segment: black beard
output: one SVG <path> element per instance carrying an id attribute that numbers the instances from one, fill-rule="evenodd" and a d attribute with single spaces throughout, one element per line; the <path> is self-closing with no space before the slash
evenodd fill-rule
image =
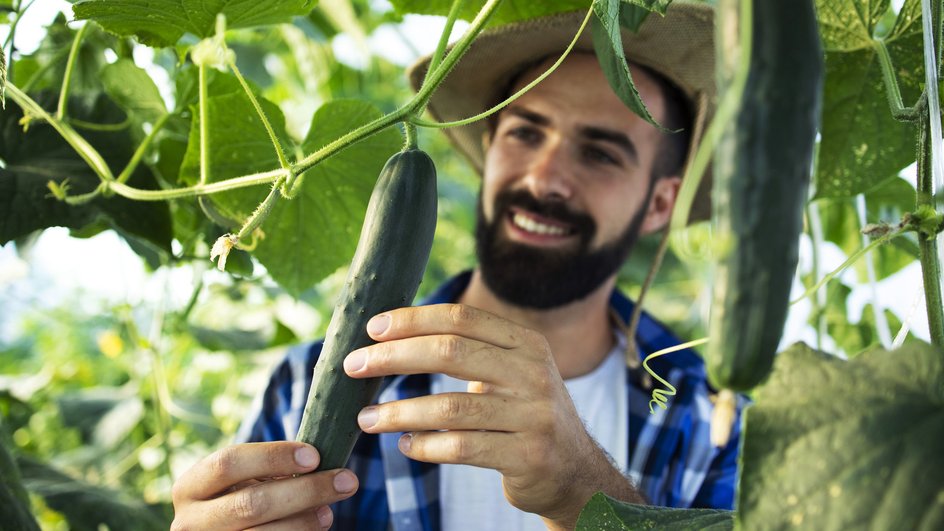
<path id="1" fill-rule="evenodd" d="M 476 251 L 483 279 L 490 290 L 503 301 L 519 307 L 544 310 L 559 307 L 584 298 L 595 290 L 621 267 L 637 240 L 653 189 L 651 181 L 644 201 L 620 237 L 595 250 L 589 248 L 596 230 L 596 224 L 588 214 L 573 211 L 558 201 L 540 201 L 524 190 L 502 192 L 496 197 L 493 220 L 486 222 L 480 192 L 476 228 Z M 545 249 L 509 241 L 501 236 L 501 226 L 510 217 L 510 207 L 517 207 L 538 215 L 563 222 L 571 226 L 578 241 L 575 249 Z"/>

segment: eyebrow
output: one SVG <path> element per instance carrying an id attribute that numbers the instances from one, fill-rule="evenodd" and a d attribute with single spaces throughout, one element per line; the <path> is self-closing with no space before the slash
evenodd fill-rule
<path id="1" fill-rule="evenodd" d="M 580 135 L 587 140 L 608 142 L 614 145 L 626 154 L 627 157 L 635 164 L 639 164 L 639 159 L 638 152 L 633 142 L 623 133 L 612 129 L 595 126 L 584 126 L 579 129 Z M 550 119 L 546 116 L 522 107 L 510 107 L 505 110 L 506 113 L 516 116 L 538 126 L 546 126 L 550 125 Z"/>

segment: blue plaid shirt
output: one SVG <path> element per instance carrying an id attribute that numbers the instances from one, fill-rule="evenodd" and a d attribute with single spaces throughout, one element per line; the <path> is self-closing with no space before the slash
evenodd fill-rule
<path id="1" fill-rule="evenodd" d="M 670 398 L 668 409 L 649 412 L 650 389 L 642 388 L 638 377 L 627 369 L 626 387 L 629 407 L 629 470 L 625 472 L 655 506 L 733 509 L 737 472 L 737 455 L 740 436 L 740 417 L 727 447 L 716 449 L 709 443 L 709 419 L 712 408 L 704 367 L 700 356 L 689 349 L 654 358 L 648 365 L 677 388 L 677 395 Z M 360 488 L 354 496 L 334 506 L 334 528 L 348 530 L 440 530 L 441 502 L 439 495 L 439 465 L 410 460 L 397 449 L 399 433 L 363 434 L 356 444 L 348 466 L 360 478 Z M 322 344 L 318 342 L 292 348 L 275 370 L 263 395 L 259 397 L 236 437 L 241 442 L 295 439 L 310 386 L 313 372 Z M 430 395 L 431 377 L 423 374 L 387 378 L 383 383 L 379 402 Z M 640 357 L 681 342 L 660 323 L 644 312 L 636 336 Z M 471 274 L 465 273 L 448 282 L 426 300 L 425 304 L 456 302 L 468 284 Z M 610 303 L 626 322 L 634 304 L 618 292 L 613 292 Z"/>

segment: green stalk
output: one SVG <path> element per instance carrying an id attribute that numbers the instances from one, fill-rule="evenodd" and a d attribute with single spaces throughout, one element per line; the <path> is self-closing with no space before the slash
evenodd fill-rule
<path id="1" fill-rule="evenodd" d="M 208 156 L 209 152 L 208 135 L 208 121 L 207 117 L 208 113 L 207 107 L 208 103 L 206 72 L 206 66 L 201 63 L 198 67 L 198 98 L 200 153 L 199 168 L 199 185 L 207 184 L 209 168 Z"/>
<path id="2" fill-rule="evenodd" d="M 65 72 L 60 93 L 56 115 L 56 118 L 61 120 L 66 117 L 68 97 L 75 64 L 82 40 L 89 26 L 89 22 L 80 27 L 76 34 L 67 60 Z"/>
<path id="3" fill-rule="evenodd" d="M 790 305 L 795 304 L 814 293 L 824 285 L 857 261 L 861 257 L 873 249 L 888 242 L 912 229 L 909 225 L 903 224 L 901 226 L 877 239 L 874 240 L 866 246 L 861 248 L 850 256 L 838 267 L 823 277 L 813 286 L 809 288 L 801 295 L 794 300 L 790 301 Z"/>
<path id="4" fill-rule="evenodd" d="M 941 266 L 938 256 L 937 235 L 924 236 L 919 234 L 918 241 L 920 252 L 920 259 L 930 335 L 932 344 L 938 347 L 944 348 L 944 303 L 941 291 Z M 917 192 L 916 211 L 924 207 L 934 208 L 929 116 L 925 115 L 918 123 Z"/>
<path id="5" fill-rule="evenodd" d="M 135 200 L 150 201 L 158 201 L 206 195 L 223 192 L 245 187 L 271 183 L 279 179 L 283 179 L 289 175 L 288 170 L 279 169 L 248 175 L 213 183 L 201 184 L 189 187 L 164 190 L 144 190 L 131 187 L 123 183 L 113 182 L 108 183 L 108 189 L 124 197 Z"/>
<path id="6" fill-rule="evenodd" d="M 360 127 L 344 135 L 301 160 L 291 167 L 291 174 L 300 175 L 324 159 L 396 123 L 410 119 L 422 111 L 434 91 L 463 55 L 474 39 L 484 28 L 489 18 L 503 0 L 488 0 L 471 24 L 468 30 L 436 70 L 429 74 L 418 92 L 407 104 L 395 111 Z"/>
<path id="7" fill-rule="evenodd" d="M 140 162 L 152 142 L 167 122 L 171 115 L 165 112 L 154 124 L 151 131 L 142 141 L 124 169 L 115 180 L 119 183 L 126 183 Z"/>
<path id="8" fill-rule="evenodd" d="M 753 22 L 753 6 L 750 0 L 741 0 L 739 4 L 739 47 L 742 51 L 732 80 L 699 144 L 692 161 L 683 178 L 677 197 L 670 223 L 671 230 L 681 230 L 687 226 L 690 211 L 706 168 L 710 161 L 724 128 L 735 116 L 741 104 L 750 69 L 750 63 L 752 52 Z"/>
<path id="9" fill-rule="evenodd" d="M 284 170 L 290 168 L 290 165 L 280 142 L 276 135 L 272 126 L 257 99 L 248 85 L 237 66 L 234 60 L 228 60 L 228 65 L 231 69 L 245 92 L 263 124 L 267 132 L 275 150 L 281 166 Z"/>
<path id="10" fill-rule="evenodd" d="M 433 128 L 448 128 L 466 125 L 488 117 L 502 109 L 520 97 L 546 78 L 558 68 L 566 58 L 572 50 L 593 14 L 593 10 L 591 7 L 577 32 L 567 48 L 563 51 L 561 55 L 546 71 L 515 93 L 502 102 L 487 110 L 474 116 L 459 120 L 450 122 L 436 122 L 423 119 L 417 116 L 409 120 L 414 125 Z"/>
<path id="11" fill-rule="evenodd" d="M 249 235 L 257 228 L 261 226 L 262 222 L 268 217 L 275 205 L 281 197 L 281 193 L 279 189 L 282 183 L 281 179 L 273 183 L 269 193 L 263 201 L 257 207 L 236 235 L 237 243 Z"/>
<path id="12" fill-rule="evenodd" d="M 447 15 L 446 22 L 435 51 L 430 62 L 427 73 L 436 69 L 439 65 L 444 57 L 449 37 L 450 36 L 459 12 L 465 0 L 454 0 L 450 9 Z M 423 84 L 425 85 L 427 80 L 425 78 Z"/>
<path id="13" fill-rule="evenodd" d="M 905 107 L 902 98 L 893 63 L 888 49 L 883 40 L 879 39 L 873 39 L 873 46 L 878 56 L 889 106 L 892 114 L 896 120 L 908 122 L 913 122 L 919 119 L 921 114 L 920 109 L 920 102 L 912 107 Z"/>
<path id="14" fill-rule="evenodd" d="M 70 126 L 50 114 L 27 95 L 21 91 L 13 84 L 7 84 L 6 88 L 8 96 L 23 109 L 25 113 L 40 117 L 54 128 L 64 138 L 99 177 L 104 181 L 113 181 L 114 178 L 109 167 L 100 154 L 80 135 Z"/>
<path id="15" fill-rule="evenodd" d="M 416 149 L 417 147 L 417 134 L 416 127 L 410 122 L 408 121 L 404 123 L 405 143 L 404 148 L 405 150 Z"/>

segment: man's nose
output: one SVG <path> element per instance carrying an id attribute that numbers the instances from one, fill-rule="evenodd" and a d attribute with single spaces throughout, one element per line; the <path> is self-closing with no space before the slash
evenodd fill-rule
<path id="1" fill-rule="evenodd" d="M 534 197 L 541 199 L 549 199 L 568 200 L 573 196 L 573 169 L 569 163 L 566 151 L 566 146 L 561 142 L 545 145 L 530 164 L 525 184 Z"/>

